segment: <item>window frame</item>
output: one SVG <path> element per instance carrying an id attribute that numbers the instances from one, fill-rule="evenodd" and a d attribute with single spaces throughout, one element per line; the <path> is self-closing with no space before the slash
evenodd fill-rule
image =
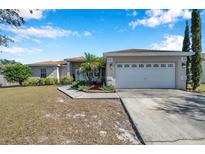
<path id="1" fill-rule="evenodd" d="M 117 64 L 117 68 L 121 68 L 123 67 L 123 64 Z M 120 66 L 121 67 L 119 67 L 119 66 Z"/>
<path id="2" fill-rule="evenodd" d="M 153 68 L 159 68 L 160 67 L 159 64 L 153 64 Z"/>
<path id="3" fill-rule="evenodd" d="M 47 76 L 47 69 L 45 68 L 41 68 L 40 71 L 41 75 L 40 73 L 41 77 L 42 78 L 46 78 Z"/>
<path id="4" fill-rule="evenodd" d="M 124 68 L 130 68 L 130 64 L 124 64 Z"/>
<path id="5" fill-rule="evenodd" d="M 166 68 L 167 66 L 167 64 L 163 63 L 161 64 L 160 65 L 161 68 Z M 163 67 L 163 65 L 164 65 L 164 66 Z"/>
<path id="6" fill-rule="evenodd" d="M 152 64 L 146 64 L 145 67 L 148 68 L 152 68 Z"/>
<path id="7" fill-rule="evenodd" d="M 170 63 L 168 64 L 167 65 L 168 68 L 173 68 L 174 66 L 174 64 Z"/>
<path id="8" fill-rule="evenodd" d="M 132 68 L 137 68 L 137 64 L 131 64 L 131 66 Z M 134 66 L 135 67 L 133 67 L 133 66 Z"/>
<path id="9" fill-rule="evenodd" d="M 139 64 L 139 68 L 145 68 L 145 64 Z"/>

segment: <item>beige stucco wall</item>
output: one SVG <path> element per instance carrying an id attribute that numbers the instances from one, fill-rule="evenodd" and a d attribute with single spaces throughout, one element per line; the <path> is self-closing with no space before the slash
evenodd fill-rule
<path id="1" fill-rule="evenodd" d="M 67 62 L 67 74 L 70 75 L 76 74 L 75 73 L 75 69 L 79 69 L 81 65 L 81 62 Z"/>
<path id="2" fill-rule="evenodd" d="M 35 77 L 40 78 L 41 76 L 41 69 L 46 69 L 47 77 L 52 77 L 57 78 L 57 66 L 33 66 L 31 67 L 32 71 L 32 77 Z"/>
<path id="3" fill-rule="evenodd" d="M 59 72 L 60 78 L 61 78 L 67 75 L 67 66 L 62 66 L 59 68 Z"/>
<path id="4" fill-rule="evenodd" d="M 116 85 L 116 80 L 115 65 L 118 63 L 135 63 L 145 62 L 143 63 L 149 62 L 147 63 L 156 62 L 170 62 L 175 63 L 176 68 L 175 73 L 175 88 L 180 89 L 186 89 L 186 68 L 182 68 L 182 57 L 164 57 L 166 56 L 161 57 L 157 56 L 158 57 L 155 56 L 151 57 L 107 57 L 106 60 L 107 61 L 107 58 L 112 58 L 112 62 L 107 62 L 106 63 L 106 80 L 107 84 L 110 84 L 114 86 Z M 183 61 L 186 61 L 186 59 L 184 56 Z"/>

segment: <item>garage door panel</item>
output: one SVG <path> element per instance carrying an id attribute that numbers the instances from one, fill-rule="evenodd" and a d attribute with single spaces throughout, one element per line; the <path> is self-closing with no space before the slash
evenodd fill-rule
<path id="1" fill-rule="evenodd" d="M 120 68 L 116 67 L 116 87 L 119 88 L 175 88 L 175 69 L 174 64 L 173 62 L 173 67 L 159 67 L 155 68 L 151 67 L 152 68 L 145 68 L 147 67 L 141 68 L 137 67 L 133 68 L 132 67 L 126 68 L 124 66 L 125 64 L 121 64 L 123 65 L 123 67 Z M 140 65 L 138 64 L 137 64 L 138 66 Z M 168 66 L 168 65 L 169 64 L 165 65 Z"/>

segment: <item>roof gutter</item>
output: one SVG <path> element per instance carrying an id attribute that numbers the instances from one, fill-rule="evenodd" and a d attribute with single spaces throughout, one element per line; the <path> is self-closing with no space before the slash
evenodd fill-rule
<path id="1" fill-rule="evenodd" d="M 136 53 L 130 52 L 124 53 L 120 53 L 106 52 L 108 53 L 104 53 L 103 56 L 104 58 L 109 57 L 122 57 L 137 56 L 180 56 L 184 57 L 191 56 L 195 54 L 194 52 L 134 52 Z"/>
<path id="2" fill-rule="evenodd" d="M 62 66 L 59 64 L 27 64 L 27 66 Z"/>

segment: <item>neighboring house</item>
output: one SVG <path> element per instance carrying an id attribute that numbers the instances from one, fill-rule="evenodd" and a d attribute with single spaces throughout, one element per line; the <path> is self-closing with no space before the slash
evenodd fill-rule
<path id="1" fill-rule="evenodd" d="M 202 83 L 205 83 L 205 53 L 202 53 Z"/>
<path id="2" fill-rule="evenodd" d="M 107 84 L 113 85 L 114 87 L 119 88 L 167 88 L 186 89 L 186 62 L 187 56 L 193 55 L 193 53 L 184 52 L 180 51 L 153 50 L 131 49 L 127 49 L 129 50 L 124 50 L 108 52 L 104 53 L 104 58 L 106 61 L 106 80 Z"/>

